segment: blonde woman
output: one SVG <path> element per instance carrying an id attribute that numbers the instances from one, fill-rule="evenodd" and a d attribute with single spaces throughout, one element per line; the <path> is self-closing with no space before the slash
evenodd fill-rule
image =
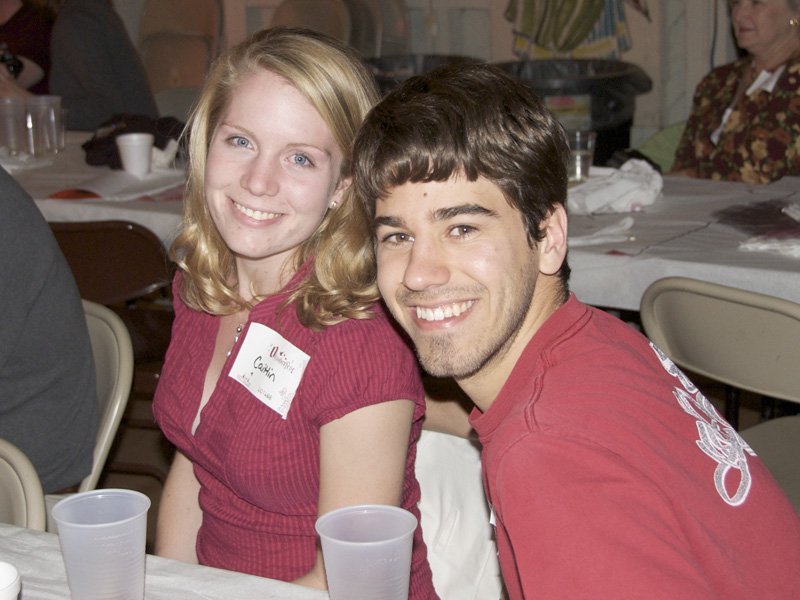
<path id="1" fill-rule="evenodd" d="M 189 126 L 190 170 L 186 193 L 183 228 L 171 251 L 180 269 L 175 281 L 176 315 L 172 341 L 153 407 L 160 426 L 178 449 L 160 505 L 156 554 L 325 589 L 324 565 L 313 526 L 317 517 L 341 506 L 366 503 L 397 504 L 417 514 L 418 486 L 413 473 L 416 440 L 425 410 L 416 359 L 378 306 L 368 221 L 350 192 L 349 149 L 360 122 L 377 97 L 373 81 L 353 51 L 326 36 L 305 30 L 277 29 L 259 32 L 224 55 L 213 68 Z M 419 528 L 414 541 L 410 599 L 436 598 Z"/>

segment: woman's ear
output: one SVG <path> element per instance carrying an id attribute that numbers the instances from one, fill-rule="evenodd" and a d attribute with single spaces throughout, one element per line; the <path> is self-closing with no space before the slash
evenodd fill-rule
<path id="1" fill-rule="evenodd" d="M 539 256 L 539 271 L 543 274 L 552 275 L 558 272 L 567 254 L 567 243 L 568 221 L 566 210 L 562 204 L 557 204 L 550 214 L 540 226 L 545 236 L 538 244 Z"/>
<path id="2" fill-rule="evenodd" d="M 329 208 L 333 209 L 342 204 L 345 193 L 352 183 L 352 177 L 344 177 L 338 183 L 330 199 Z"/>

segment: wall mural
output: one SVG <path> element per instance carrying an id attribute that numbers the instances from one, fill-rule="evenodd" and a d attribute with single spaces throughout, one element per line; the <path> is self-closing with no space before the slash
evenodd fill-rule
<path id="1" fill-rule="evenodd" d="M 647 0 L 510 0 L 504 15 L 514 26 L 514 54 L 523 59 L 561 57 L 618 59 L 620 55 L 631 47 L 632 40 L 626 23 L 624 4 L 644 15 L 650 21 Z"/>

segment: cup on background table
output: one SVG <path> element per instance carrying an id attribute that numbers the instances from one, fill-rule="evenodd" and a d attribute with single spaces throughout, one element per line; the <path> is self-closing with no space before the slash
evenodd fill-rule
<path id="1" fill-rule="evenodd" d="M 596 139 L 597 135 L 595 131 L 567 131 L 570 153 L 570 159 L 568 173 L 568 181 L 570 185 L 577 184 L 582 182 L 588 179 L 593 161 Z"/>
<path id="2" fill-rule="evenodd" d="M 29 153 L 35 156 L 41 156 L 58 152 L 59 136 L 61 128 L 61 97 L 53 95 L 40 95 L 27 99 L 27 105 L 28 149 Z"/>
<path id="3" fill-rule="evenodd" d="M 2 98 L 0 101 L 0 148 L 5 148 L 9 155 L 14 156 L 27 153 L 28 149 L 28 141 L 25 100 L 21 98 Z"/>
<path id="4" fill-rule="evenodd" d="M 66 135 L 68 119 L 68 109 L 62 106 L 60 114 L 60 121 L 57 133 L 57 150 L 61 151 L 65 150 L 66 146 Z"/>
<path id="5" fill-rule="evenodd" d="M 149 497 L 133 490 L 111 489 L 101 489 L 72 495 L 58 502 L 52 509 L 52 515 L 56 522 L 72 600 L 95 600 L 99 598 L 118 598 L 128 600 L 144 600 L 146 518 L 150 503 Z"/>
<path id="6" fill-rule="evenodd" d="M 17 600 L 21 587 L 21 581 L 19 571 L 12 565 L 5 562 L 0 562 L 0 600 Z"/>
<path id="7" fill-rule="evenodd" d="M 154 141 L 154 135 L 147 133 L 129 133 L 116 136 L 116 143 L 119 151 L 122 164 L 124 170 L 140 178 L 142 178 L 151 171 L 152 152 Z"/>
<path id="8" fill-rule="evenodd" d="M 408 600 L 413 534 L 417 526 L 417 517 L 402 508 L 380 505 L 359 505 L 334 510 L 320 517 L 315 524 L 320 538 L 331 600 Z"/>

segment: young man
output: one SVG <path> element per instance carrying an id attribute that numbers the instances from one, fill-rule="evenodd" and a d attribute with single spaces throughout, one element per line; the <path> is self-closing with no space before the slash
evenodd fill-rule
<path id="1" fill-rule="evenodd" d="M 354 184 L 374 220 L 379 288 L 393 314 L 412 339 L 423 367 L 434 376 L 453 376 L 475 405 L 469 420 L 482 439 L 485 491 L 495 513 L 501 568 L 511 598 L 800 598 L 800 518 L 761 462 L 690 381 L 662 353 L 631 327 L 580 302 L 568 292 L 566 189 L 567 144 L 560 125 L 531 92 L 489 65 L 450 66 L 407 81 L 371 111 L 355 143 Z"/>

